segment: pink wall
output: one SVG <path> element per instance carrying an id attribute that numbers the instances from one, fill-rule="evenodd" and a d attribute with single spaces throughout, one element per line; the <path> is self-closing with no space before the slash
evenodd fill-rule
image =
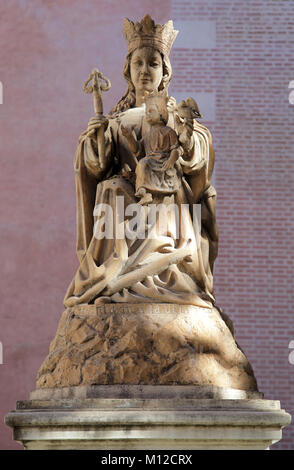
<path id="1" fill-rule="evenodd" d="M 112 89 L 103 96 L 106 112 L 126 90 L 121 73 L 127 48 L 121 33 L 124 16 L 138 21 L 148 12 L 160 23 L 172 18 L 177 21 L 204 20 L 215 26 L 216 37 L 215 46 L 199 49 L 194 42 L 188 47 L 175 47 L 172 56 L 174 74 L 172 94 L 195 89 L 195 96 L 207 93 L 207 101 L 215 108 L 210 122 L 203 120 L 213 132 L 217 160 L 215 182 L 218 193 L 218 218 L 221 240 L 215 278 L 217 300 L 234 321 L 238 341 L 253 364 L 261 390 L 267 398 L 280 399 L 289 413 L 294 411 L 293 387 L 294 367 L 288 363 L 288 344 L 294 337 L 292 272 L 293 268 L 293 139 L 294 107 L 288 103 L 288 84 L 294 77 L 292 56 L 294 37 L 293 17 L 294 2 L 272 1 L 237 1 L 197 1 L 163 0 L 159 2 L 127 0 L 42 1 L 6 0 L 0 5 L 0 80 L 3 84 L 3 102 L 0 106 L 1 177 L 1 293 L 0 340 L 3 345 L 3 362 L 0 366 L 0 413 L 2 417 L 15 407 L 16 400 L 26 399 L 35 387 L 36 372 L 47 353 L 63 308 L 63 297 L 77 266 L 75 251 L 75 194 L 73 170 L 73 158 L 78 137 L 93 113 L 92 98 L 84 94 L 81 86 L 94 66 L 100 68 L 112 82 Z M 12 440 L 10 428 L 0 423 L 0 449 L 22 448 Z M 291 425 L 284 433 L 285 438 L 277 448 L 294 448 L 294 433 Z"/>

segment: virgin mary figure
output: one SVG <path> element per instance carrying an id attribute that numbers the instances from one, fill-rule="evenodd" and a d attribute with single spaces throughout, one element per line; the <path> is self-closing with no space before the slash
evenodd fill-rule
<path id="1" fill-rule="evenodd" d="M 190 97 L 179 103 L 167 93 L 172 74 L 169 52 L 177 34 L 171 21 L 159 26 L 147 14 L 139 24 L 125 19 L 124 32 L 128 47 L 124 73 L 128 85 L 126 93 L 107 116 L 97 115 L 90 120 L 87 128 L 80 136 L 74 164 L 77 200 L 77 251 L 79 266 L 66 294 L 64 302 L 66 308 L 62 315 L 56 335 L 50 346 L 49 354 L 41 366 L 37 378 L 37 389 L 89 385 L 137 384 L 154 385 L 204 385 L 235 388 L 241 390 L 257 390 L 257 384 L 251 367 L 246 357 L 235 342 L 232 321 L 215 304 L 213 289 L 213 265 L 217 254 L 218 236 L 215 218 L 216 193 L 210 182 L 215 159 L 209 130 L 198 122 L 200 112 L 195 101 Z M 163 171 L 176 170 L 177 185 L 170 192 L 156 183 L 151 203 L 143 204 L 136 191 L 137 176 L 150 156 L 153 160 L 151 175 L 162 167 Z M 140 208 L 139 215 L 134 217 L 131 208 Z M 155 181 L 169 181 L 165 173 Z"/>
<path id="2" fill-rule="evenodd" d="M 94 117 L 80 137 L 74 163 L 77 200 L 77 252 L 79 267 L 67 291 L 64 302 L 66 308 L 82 304 L 105 303 L 176 303 L 211 308 L 215 301 L 213 293 L 213 266 L 217 253 L 218 238 L 215 217 L 215 206 L 216 192 L 210 182 L 214 164 L 214 155 L 210 131 L 196 120 L 198 114 L 196 102 L 190 98 L 177 104 L 174 98 L 168 96 L 168 88 L 172 75 L 169 53 L 178 31 L 174 30 L 172 20 L 163 25 L 156 25 L 148 14 L 139 24 L 126 19 L 123 32 L 128 46 L 128 52 L 123 72 L 127 85 L 127 91 L 106 117 Z M 176 131 L 183 152 L 179 159 L 181 178 L 179 191 L 168 198 L 168 205 L 174 210 L 166 212 L 167 200 L 162 201 L 151 226 L 148 219 L 148 234 L 153 236 L 138 237 L 118 236 L 119 223 L 126 227 L 129 221 L 128 208 L 137 202 L 134 178 L 136 167 L 136 160 L 129 149 L 124 129 L 131 129 L 138 141 L 145 137 L 148 125 L 144 119 L 145 110 L 144 97 L 145 92 L 160 92 L 167 96 L 168 116 L 167 125 Z M 110 207 L 113 215 L 112 236 L 98 237 L 95 228 L 101 215 L 96 210 L 100 207 Z M 102 168 L 97 142 L 97 132 L 104 128 L 106 166 Z M 201 224 L 195 224 L 195 205 L 201 208 Z M 166 223 L 163 231 L 158 221 L 163 213 Z M 147 226 L 147 220 L 143 217 L 143 225 Z"/>

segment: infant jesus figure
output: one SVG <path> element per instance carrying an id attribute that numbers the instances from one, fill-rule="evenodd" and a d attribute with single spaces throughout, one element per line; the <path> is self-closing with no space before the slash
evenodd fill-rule
<path id="1" fill-rule="evenodd" d="M 179 190 L 181 182 L 181 166 L 178 161 L 179 157 L 183 154 L 183 150 L 179 142 L 177 134 L 172 128 L 167 126 L 168 119 L 167 100 L 166 96 L 160 93 L 151 93 L 145 92 L 145 122 L 143 125 L 143 138 L 138 141 L 132 129 L 121 126 L 122 134 L 126 137 L 129 148 L 137 162 L 136 169 L 136 197 L 140 198 L 139 203 L 143 205 L 152 202 L 154 196 L 168 196 L 175 193 Z"/>

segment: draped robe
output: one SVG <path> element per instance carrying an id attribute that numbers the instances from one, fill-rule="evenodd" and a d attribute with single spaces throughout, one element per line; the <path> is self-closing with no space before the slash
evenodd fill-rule
<path id="1" fill-rule="evenodd" d="M 214 303 L 213 288 L 213 264 L 217 254 L 218 238 L 214 212 L 216 193 L 210 181 L 214 163 L 214 154 L 209 130 L 195 120 L 190 151 L 183 154 L 179 160 L 182 170 L 180 190 L 169 198 L 170 207 L 178 209 L 179 218 L 176 225 L 173 211 L 165 212 L 166 226 L 163 232 L 158 221 L 160 210 L 152 224 L 147 227 L 153 236 L 132 238 L 116 236 L 118 223 L 127 224 L 130 218 L 126 215 L 128 206 L 136 203 L 134 177 L 136 164 L 127 142 L 120 129 L 121 123 L 125 127 L 132 126 L 138 140 L 146 134 L 145 106 L 130 109 L 110 118 L 108 127 L 105 133 L 105 149 L 108 166 L 103 172 L 98 164 L 96 139 L 82 134 L 75 156 L 74 168 L 75 172 L 77 204 L 77 252 L 79 267 L 65 295 L 64 303 L 66 307 L 97 302 L 120 302 L 135 303 L 157 302 L 187 304 L 210 308 Z M 93 209 L 101 204 L 108 204 L 113 210 L 113 237 L 97 238 L 93 229 L 97 220 Z M 196 224 L 193 209 L 195 204 L 201 204 L 201 226 Z M 167 125 L 175 129 L 175 111 L 170 111 Z M 118 207 L 118 201 L 123 201 L 123 206 Z"/>

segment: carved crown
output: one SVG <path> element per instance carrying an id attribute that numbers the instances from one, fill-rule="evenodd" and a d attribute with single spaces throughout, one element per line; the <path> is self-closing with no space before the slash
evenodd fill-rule
<path id="1" fill-rule="evenodd" d="M 170 50 L 175 39 L 178 33 L 178 31 L 173 28 L 173 21 L 171 20 L 164 24 L 165 25 L 155 24 L 150 15 L 146 15 L 140 22 L 133 23 L 130 19 L 125 18 L 124 23 L 123 33 L 126 40 L 129 53 L 134 51 L 135 49 L 146 46 L 150 46 L 155 48 L 165 55 L 169 55 Z"/>

